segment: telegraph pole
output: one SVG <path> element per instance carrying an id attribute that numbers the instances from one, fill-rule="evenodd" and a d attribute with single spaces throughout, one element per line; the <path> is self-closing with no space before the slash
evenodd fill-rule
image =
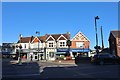
<path id="1" fill-rule="evenodd" d="M 102 51 L 104 48 L 103 36 L 102 25 L 101 27 L 101 34 L 102 46 Z"/>
<path id="2" fill-rule="evenodd" d="M 99 51 L 98 48 L 98 40 L 97 29 L 97 25 L 96 20 L 100 19 L 97 15 L 95 18 L 95 25 L 96 37 L 96 51 L 97 55 Z"/>

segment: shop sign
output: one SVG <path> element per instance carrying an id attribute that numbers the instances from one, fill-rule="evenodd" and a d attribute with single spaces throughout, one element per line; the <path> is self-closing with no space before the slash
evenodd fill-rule
<path id="1" fill-rule="evenodd" d="M 56 50 L 58 51 L 56 52 L 68 52 L 68 48 L 60 48 Z"/>

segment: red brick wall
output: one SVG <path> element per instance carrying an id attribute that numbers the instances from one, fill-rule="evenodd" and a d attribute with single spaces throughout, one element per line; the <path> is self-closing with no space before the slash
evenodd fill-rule
<path id="1" fill-rule="evenodd" d="M 117 48 L 117 54 L 120 58 L 120 45 L 119 40 L 120 38 L 116 38 L 116 42 L 117 46 L 116 44 Z"/>

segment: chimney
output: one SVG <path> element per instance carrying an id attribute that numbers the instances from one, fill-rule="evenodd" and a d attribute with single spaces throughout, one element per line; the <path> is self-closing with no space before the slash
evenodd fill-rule
<path id="1" fill-rule="evenodd" d="M 69 40 L 70 38 L 70 32 L 67 32 L 67 36 Z"/>
<path id="2" fill-rule="evenodd" d="M 67 34 L 70 34 L 70 32 L 67 32 Z"/>

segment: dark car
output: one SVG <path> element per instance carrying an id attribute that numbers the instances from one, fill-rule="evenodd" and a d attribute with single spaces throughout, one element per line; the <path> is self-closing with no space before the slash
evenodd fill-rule
<path id="1" fill-rule="evenodd" d="M 119 63 L 119 61 L 120 59 L 113 55 L 109 53 L 101 53 L 94 55 L 91 60 L 91 62 L 96 64 L 100 64 L 103 65 L 101 64 L 111 63 L 116 64 L 114 63 Z"/>
<path id="2" fill-rule="evenodd" d="M 75 64 L 87 63 L 91 63 L 91 57 L 82 57 L 78 56 L 76 57 L 75 58 Z"/>

